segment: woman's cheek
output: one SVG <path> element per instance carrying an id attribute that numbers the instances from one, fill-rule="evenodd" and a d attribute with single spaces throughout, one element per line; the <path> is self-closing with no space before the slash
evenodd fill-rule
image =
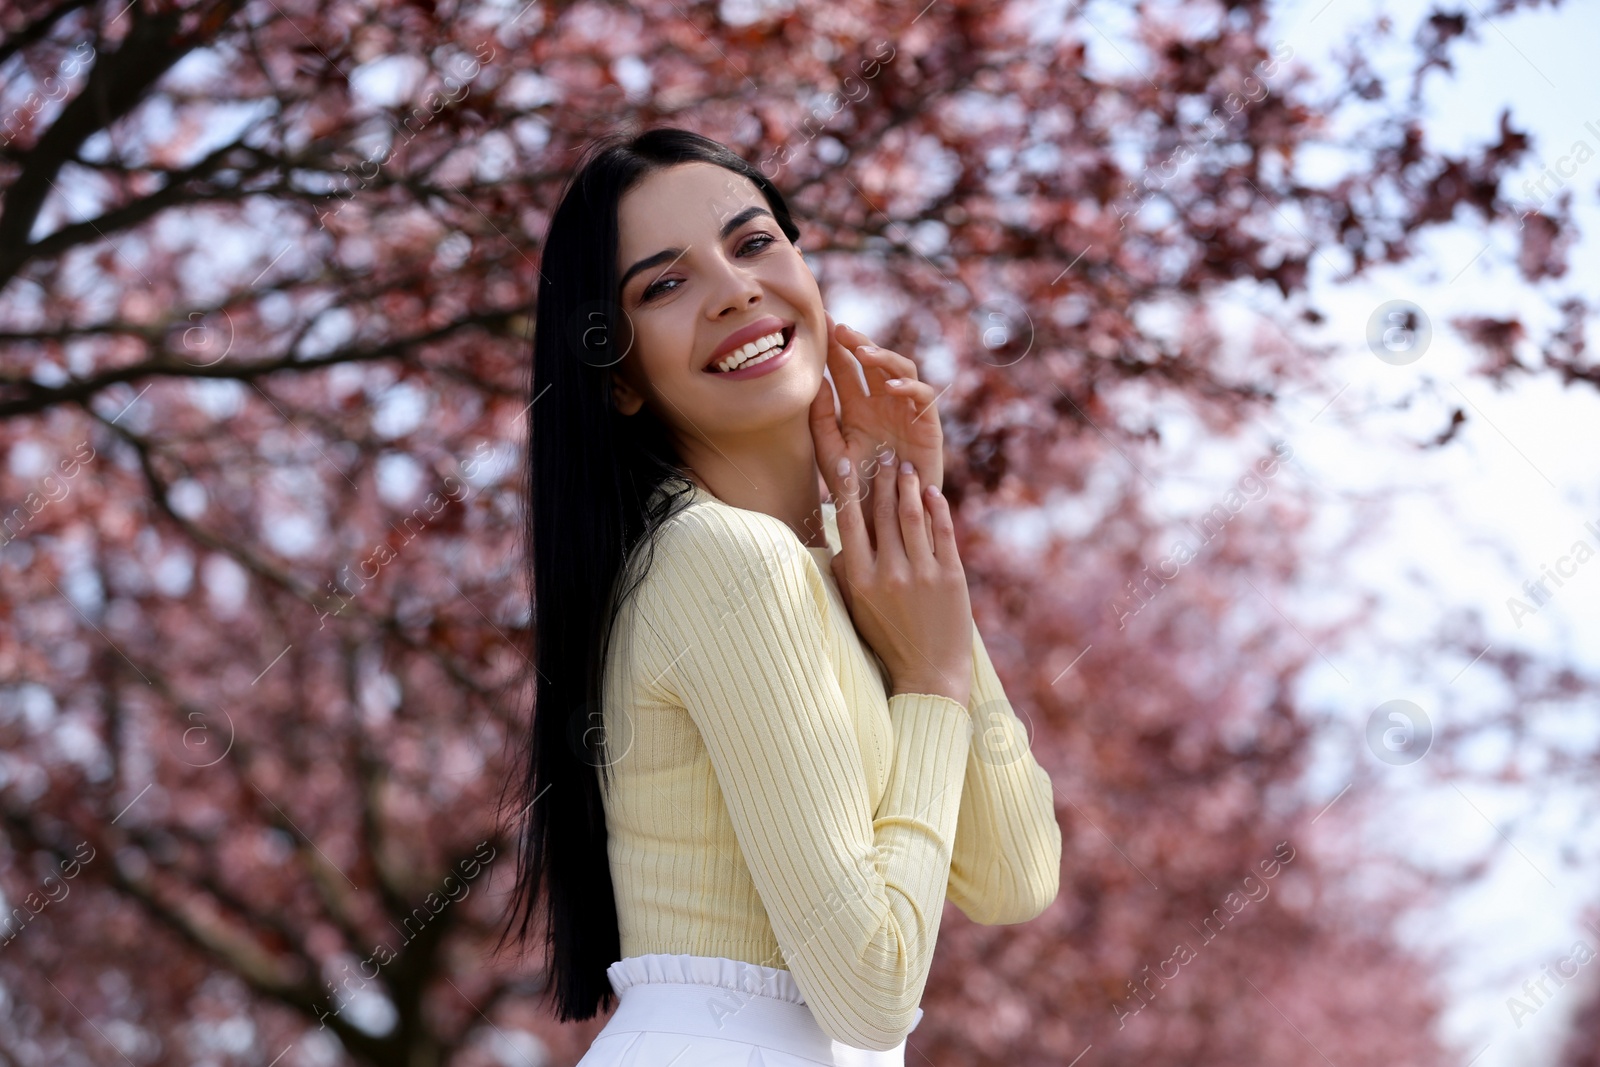
<path id="1" fill-rule="evenodd" d="M 672 375 L 674 368 L 688 368 L 678 372 L 683 374 L 698 372 L 699 368 L 691 366 L 693 356 L 692 347 L 695 334 L 693 323 L 683 314 L 655 315 L 646 323 L 639 324 L 638 343 L 642 365 L 648 378 L 653 382 L 667 382 Z"/>

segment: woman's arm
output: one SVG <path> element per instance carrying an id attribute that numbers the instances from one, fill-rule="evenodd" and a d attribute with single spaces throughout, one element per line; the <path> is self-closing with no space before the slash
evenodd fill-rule
<path id="1" fill-rule="evenodd" d="M 973 677 L 969 707 L 974 723 L 974 734 L 966 766 L 947 895 L 972 921 L 987 925 L 1019 923 L 1036 917 L 1053 901 L 1059 892 L 1062 834 L 1055 815 L 1053 789 L 1048 773 L 1033 757 L 1025 727 L 1008 701 L 974 620 Z"/>
<path id="2" fill-rule="evenodd" d="M 823 580 L 793 533 L 776 518 L 740 509 L 700 506 L 668 521 L 640 595 L 642 650 L 654 689 L 684 707 L 700 730 L 743 854 L 786 961 L 819 1024 L 830 1037 L 856 1047 L 883 1051 L 901 1043 L 912 1026 L 929 971 L 947 888 L 972 726 L 968 709 L 947 695 L 907 693 L 889 699 L 895 757 L 876 816 L 871 811 L 854 718 L 826 655 L 829 599 Z"/>

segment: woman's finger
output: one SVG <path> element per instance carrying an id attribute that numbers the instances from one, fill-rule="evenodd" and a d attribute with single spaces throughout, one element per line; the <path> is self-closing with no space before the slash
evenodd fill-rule
<path id="1" fill-rule="evenodd" d="M 948 501 L 936 485 L 929 484 L 928 491 L 923 494 L 933 531 L 933 549 L 936 557 L 942 565 L 961 568 Z"/>
<path id="2" fill-rule="evenodd" d="M 826 364 L 831 374 L 842 405 L 849 405 L 868 396 L 860 365 L 850 349 L 840 339 L 837 331 L 830 331 L 826 343 L 827 349 Z"/>
<path id="3" fill-rule="evenodd" d="M 843 564 L 847 569 L 856 561 L 870 565 L 875 559 L 862 512 L 856 470 L 848 457 L 841 455 L 835 462 L 834 473 L 838 491 L 835 497 L 835 519 L 840 538 Z"/>
<path id="4" fill-rule="evenodd" d="M 837 470 L 838 460 L 846 455 L 846 448 L 832 406 L 833 393 L 825 377 L 810 406 L 808 413 L 816 463 L 828 495 L 837 502 L 841 494 L 841 481 Z"/>
<path id="5" fill-rule="evenodd" d="M 892 566 L 894 560 L 905 558 L 905 550 L 899 527 L 897 482 L 898 474 L 895 460 L 892 454 L 887 460 L 879 465 L 875 475 L 873 490 L 878 561 L 889 560 Z"/>
<path id="6" fill-rule="evenodd" d="M 900 463 L 898 490 L 898 509 L 900 528 L 907 557 L 916 569 L 923 569 L 925 564 L 933 562 L 933 554 L 928 538 L 928 529 L 920 489 L 920 481 L 913 465 L 907 459 Z"/>
<path id="7" fill-rule="evenodd" d="M 888 379 L 896 377 L 914 379 L 918 377 L 917 365 L 908 357 L 900 353 L 875 345 L 868 336 L 847 326 L 840 326 L 835 332 L 839 340 L 843 342 L 860 364 L 869 384 L 881 384 Z"/>
<path id="8" fill-rule="evenodd" d="M 932 384 L 905 378 L 887 380 L 883 385 L 890 396 L 912 400 L 920 417 L 937 399 L 937 391 Z"/>
<path id="9" fill-rule="evenodd" d="M 851 463 L 847 444 L 843 437 L 833 403 L 834 394 L 829 381 L 825 376 L 809 409 L 809 419 L 817 465 L 829 494 L 838 506 L 843 493 L 841 476 L 838 472 L 840 460 L 844 460 L 847 465 Z"/>
<path id="10" fill-rule="evenodd" d="M 853 353 L 862 364 L 864 369 L 889 377 L 916 379 L 918 374 L 915 362 L 908 357 L 894 351 L 867 344 L 856 347 Z"/>
<path id="11" fill-rule="evenodd" d="M 838 456 L 843 455 L 846 447 L 839 426 L 835 405 L 834 389 L 828 377 L 824 376 L 810 406 L 808 414 L 815 450 L 818 456 L 820 467 L 826 479 L 835 468 L 835 462 Z"/>
<path id="12" fill-rule="evenodd" d="M 897 377 L 915 380 L 918 374 L 915 362 L 900 353 L 876 346 L 864 333 L 841 324 L 831 333 L 838 344 L 852 355 L 869 387 L 880 389 L 888 379 Z"/>

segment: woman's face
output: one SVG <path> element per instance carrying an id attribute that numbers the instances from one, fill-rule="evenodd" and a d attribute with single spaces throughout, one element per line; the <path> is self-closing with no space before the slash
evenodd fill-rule
<path id="1" fill-rule="evenodd" d="M 647 403 L 677 437 L 708 444 L 806 418 L 809 407 L 820 387 L 826 362 L 824 308 L 816 280 L 796 247 L 784 236 L 758 187 L 746 177 L 713 164 L 693 161 L 652 172 L 625 194 L 618 207 L 618 262 L 622 357 L 615 367 L 618 409 L 630 415 Z M 707 369 L 724 361 L 729 342 L 745 343 L 778 332 L 785 342 L 736 374 Z"/>

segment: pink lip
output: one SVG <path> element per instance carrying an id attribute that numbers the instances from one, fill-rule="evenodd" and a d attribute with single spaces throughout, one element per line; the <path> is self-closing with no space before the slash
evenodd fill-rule
<path id="1" fill-rule="evenodd" d="M 793 351 L 798 333 L 797 327 L 792 327 L 788 342 L 776 355 L 769 356 L 760 362 L 753 365 L 747 365 L 733 371 L 723 372 L 711 371 L 716 377 L 724 379 L 742 379 L 758 377 L 775 370 L 787 362 Z"/>
<path id="2" fill-rule="evenodd" d="M 778 318 L 774 316 L 768 315 L 732 333 L 719 344 L 702 369 L 709 370 L 736 350 L 753 341 L 777 331 L 792 328 L 795 324 Z"/>

